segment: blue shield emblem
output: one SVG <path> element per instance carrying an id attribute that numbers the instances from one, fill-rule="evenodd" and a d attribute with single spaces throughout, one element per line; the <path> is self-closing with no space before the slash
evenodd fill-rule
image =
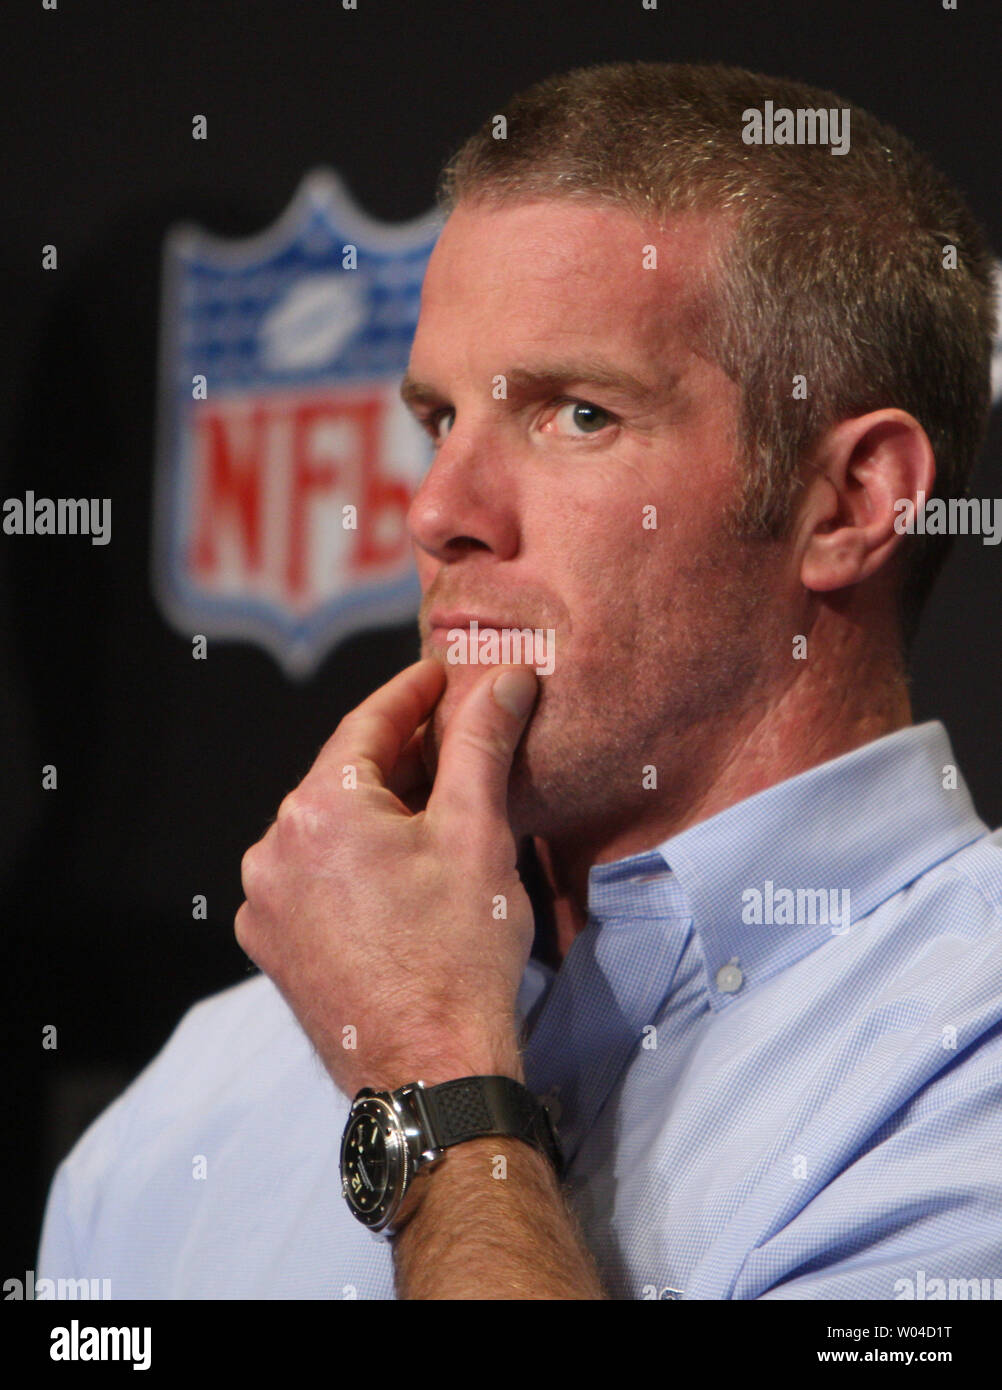
<path id="1" fill-rule="evenodd" d="M 422 278 L 442 221 L 437 211 L 399 226 L 374 222 L 358 209 L 335 174 L 318 170 L 305 178 L 285 215 L 260 235 L 229 241 L 188 226 L 170 230 L 165 244 L 154 541 L 154 586 L 170 623 L 186 634 L 257 642 L 271 653 L 290 677 L 305 678 L 340 640 L 359 629 L 403 621 L 417 614 L 420 594 L 405 523 L 409 503 L 431 459 L 431 444 L 397 397 L 417 322 Z"/>

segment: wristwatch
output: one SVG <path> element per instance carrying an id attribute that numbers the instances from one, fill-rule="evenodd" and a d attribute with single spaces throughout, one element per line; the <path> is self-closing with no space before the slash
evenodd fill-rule
<path id="1" fill-rule="evenodd" d="M 391 1225 L 416 1174 L 442 1159 L 448 1147 L 488 1134 L 516 1137 L 544 1152 L 561 1176 L 563 1159 L 548 1110 L 521 1084 L 508 1076 L 471 1076 L 431 1086 L 419 1080 L 391 1092 L 362 1088 L 353 1102 L 341 1143 L 342 1192 L 354 1217 L 372 1230 L 393 1234 Z"/>

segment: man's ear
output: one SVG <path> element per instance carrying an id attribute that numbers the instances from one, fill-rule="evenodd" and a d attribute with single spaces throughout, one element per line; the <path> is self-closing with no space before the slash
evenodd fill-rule
<path id="1" fill-rule="evenodd" d="M 828 432 L 817 449 L 798 512 L 796 531 L 801 554 L 800 577 L 806 589 L 822 592 L 840 589 L 867 579 L 886 564 L 901 542 L 907 517 L 921 511 L 935 484 L 935 461 L 928 435 L 913 416 L 899 409 L 887 408 L 840 423 Z M 905 506 L 905 498 L 911 501 L 914 511 Z"/>

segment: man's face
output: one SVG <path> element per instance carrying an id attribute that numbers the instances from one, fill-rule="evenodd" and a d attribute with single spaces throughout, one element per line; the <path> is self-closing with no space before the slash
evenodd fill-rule
<path id="1" fill-rule="evenodd" d="M 420 618 L 423 654 L 442 658 L 449 683 L 432 721 L 426 757 L 432 771 L 449 714 L 484 666 L 448 664 L 446 631 L 465 613 L 486 626 L 553 629 L 555 660 L 513 764 L 508 809 L 515 834 L 589 834 L 643 817 L 659 793 L 644 788 L 645 766 L 656 765 L 662 798 L 668 777 L 684 783 L 687 765 L 751 696 L 761 664 L 770 583 L 760 548 L 738 546 L 723 533 L 723 514 L 740 489 L 735 452 L 738 387 L 693 351 L 684 317 L 713 227 L 693 215 L 660 229 L 606 204 L 531 200 L 500 208 L 460 205 L 447 222 L 429 264 L 404 394 L 437 440 L 436 455 L 407 518 L 424 595 Z"/>

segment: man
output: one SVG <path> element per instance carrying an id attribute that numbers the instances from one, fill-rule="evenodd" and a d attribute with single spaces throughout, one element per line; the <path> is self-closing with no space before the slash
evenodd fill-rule
<path id="1" fill-rule="evenodd" d="M 345 718 L 246 860 L 236 937 L 264 974 L 193 1009 L 162 1054 L 79 1144 L 53 1184 L 40 1273 L 110 1276 L 116 1297 L 897 1298 L 1002 1276 L 999 1094 L 1002 1089 L 1002 855 L 972 806 L 940 724 L 912 728 L 904 652 L 944 546 L 899 524 L 929 496 L 959 497 L 985 430 L 992 317 L 990 254 L 962 201 L 897 134 L 826 92 L 726 68 L 622 63 L 557 77 L 525 93 L 453 158 L 442 187 L 449 218 L 430 262 L 403 396 L 435 439 L 435 459 L 409 514 L 421 582 L 423 657 Z M 744 139 L 767 110 L 842 112 L 848 148 Z M 393 1128 L 405 1114 L 440 1157 L 392 1192 Z M 500 639 L 518 630 L 552 643 L 552 674 L 525 645 L 499 674 Z M 359 1106 L 340 1154 L 352 1098 L 363 1088 L 400 1097 Z M 519 871 L 541 873 L 536 915 Z M 418 1079 L 434 1090 L 426 1114 L 408 1090 Z"/>

